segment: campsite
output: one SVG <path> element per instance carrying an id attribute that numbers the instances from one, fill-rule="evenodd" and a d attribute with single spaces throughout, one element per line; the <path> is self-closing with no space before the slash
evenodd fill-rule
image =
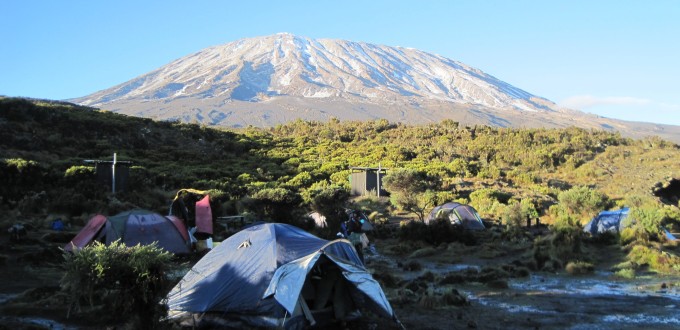
<path id="1" fill-rule="evenodd" d="M 467 247 L 456 242 L 436 249 L 411 247 L 414 251 L 403 256 L 387 252 L 401 247 L 397 239 L 375 239 L 377 254 L 367 256 L 367 269 L 377 274 L 394 274 L 394 278 L 380 281 L 396 315 L 407 329 L 500 329 L 504 328 L 523 329 L 597 329 L 613 328 L 622 329 L 676 329 L 679 323 L 677 310 L 680 287 L 672 285 L 680 281 L 679 277 L 657 277 L 649 275 L 632 281 L 613 278 L 606 268 L 612 261 L 604 261 L 601 268 L 588 275 L 576 276 L 563 273 L 544 272 L 508 279 L 506 284 L 502 281 L 490 281 L 464 280 L 480 275 L 466 269 L 480 270 L 493 265 L 510 264 L 515 256 L 524 252 L 520 243 L 511 251 L 504 251 L 487 244 Z M 58 294 L 59 288 L 45 283 L 58 283 L 61 273 L 54 259 L 21 262 L 19 267 L 3 267 L 2 277 L 13 279 L 11 283 L 5 282 L 2 287 L 2 321 L 6 328 L 57 329 L 99 329 L 102 325 L 96 323 L 96 315 L 77 319 L 67 317 Z M 430 304 L 421 300 L 419 287 L 424 283 L 438 290 L 455 289 L 459 295 L 449 295 L 450 303 L 445 306 L 438 306 L 437 293 L 425 291 L 433 296 Z M 384 319 L 373 317 L 353 324 L 356 328 L 399 329 Z M 28 241 L 33 241 L 32 245 L 14 246 L 17 250 L 26 249 L 25 253 L 38 248 L 36 242 L 50 230 L 29 233 Z M 619 252 L 610 246 L 601 258 L 621 257 Z M 417 262 L 419 266 L 409 265 L 408 262 Z M 394 281 L 403 281 L 406 285 L 400 285 Z M 50 246 L 49 241 L 39 245 Z M 6 304 L 14 299 L 18 302 Z M 399 289 L 406 286 L 412 289 Z"/>
<path id="2" fill-rule="evenodd" d="M 177 323 L 168 315 L 207 316 L 213 327 L 268 327 L 277 322 L 310 325 L 312 318 L 319 328 L 359 329 L 674 329 L 679 326 L 680 244 L 672 238 L 680 230 L 679 146 L 659 139 L 632 140 L 610 133 L 569 128 L 556 130 L 502 129 L 443 122 L 425 128 L 385 122 L 341 123 L 297 122 L 275 128 L 223 131 L 192 124 L 160 122 L 65 104 L 2 98 L 2 167 L 1 206 L 0 328 L 59 329 L 193 328 L 189 323 Z M 114 153 L 129 166 L 127 181 L 100 181 L 95 167 L 83 160 L 109 160 Z M 342 233 L 342 225 L 355 213 L 369 242 Z M 367 172 L 364 180 L 353 180 L 353 166 L 387 173 L 383 176 Z M 353 197 L 351 182 L 364 182 L 366 192 Z M 380 190 L 366 184 L 371 178 L 381 178 Z M 206 293 L 225 293 L 213 300 L 202 300 Z M 77 129 L 97 124 L 98 131 Z M 211 286 L 231 282 L 232 287 Z M 112 193 L 112 182 L 121 190 Z"/>

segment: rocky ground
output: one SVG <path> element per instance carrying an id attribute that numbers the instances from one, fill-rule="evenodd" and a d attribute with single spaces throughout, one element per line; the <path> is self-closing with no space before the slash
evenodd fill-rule
<path id="1" fill-rule="evenodd" d="M 679 278 L 648 278 L 633 280 L 617 280 L 609 272 L 598 272 L 585 276 L 576 276 L 560 273 L 538 273 L 523 277 L 490 281 L 486 283 L 474 282 L 451 284 L 449 290 L 454 289 L 466 299 L 465 303 L 448 304 L 441 300 L 428 303 L 428 296 L 415 296 L 412 301 L 399 302 L 399 294 L 391 291 L 396 313 L 408 329 L 614 329 L 677 329 L 680 325 L 680 294 L 680 288 L 668 284 L 678 282 Z M 405 277 L 420 278 L 429 271 L 439 272 L 429 290 L 438 291 L 446 290 L 447 285 L 441 281 L 450 265 L 428 264 L 416 274 L 402 273 Z M 466 264 L 474 270 L 481 265 Z M 460 272 L 459 267 L 452 272 Z"/>
<path id="2" fill-rule="evenodd" d="M 680 282 L 679 278 L 664 278 L 652 275 L 626 280 L 615 278 L 608 269 L 620 256 L 616 248 L 604 246 L 598 266 L 594 273 L 579 276 L 569 275 L 563 271 L 551 272 L 530 271 L 519 262 L 532 246 L 530 241 L 503 244 L 489 240 L 482 235 L 477 245 L 470 246 L 454 243 L 433 247 L 422 244 L 401 242 L 395 239 L 374 239 L 372 253 L 367 253 L 367 266 L 381 283 L 405 329 L 680 329 L 680 290 L 676 284 Z M 11 242 L 4 231 L 0 237 L 0 262 L 0 329 L 77 329 L 126 328 L 123 326 L 97 324 L 97 311 L 77 318 L 67 316 L 66 297 L 59 289 L 61 253 L 59 248 L 75 234 L 75 230 L 61 232 L 33 228 L 19 242 Z M 344 325 L 345 328 L 397 329 L 396 325 L 386 320 L 369 317 L 361 321 Z"/>

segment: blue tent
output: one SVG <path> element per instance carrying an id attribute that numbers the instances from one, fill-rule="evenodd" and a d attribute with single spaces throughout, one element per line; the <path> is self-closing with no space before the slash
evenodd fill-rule
<path id="1" fill-rule="evenodd" d="M 622 208 L 622 209 L 611 211 L 602 211 L 587 224 L 586 224 L 583 231 L 590 233 L 594 235 L 600 234 L 608 232 L 615 233 L 620 233 L 623 228 L 623 220 L 626 219 L 629 213 L 629 208 Z"/>
<path id="2" fill-rule="evenodd" d="M 204 256 L 168 294 L 169 319 L 190 321 L 189 325 L 210 325 L 240 327 L 275 327 L 292 328 L 323 324 L 321 319 L 349 319 L 357 316 L 360 307 L 367 308 L 382 316 L 394 318 L 393 311 L 381 288 L 364 267 L 352 245 L 345 238 L 332 241 L 323 240 L 294 226 L 277 223 L 263 223 L 246 228 L 230 237 Z"/>

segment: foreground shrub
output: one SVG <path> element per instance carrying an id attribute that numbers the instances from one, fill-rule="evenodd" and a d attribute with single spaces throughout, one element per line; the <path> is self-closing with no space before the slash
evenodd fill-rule
<path id="1" fill-rule="evenodd" d="M 432 309 L 444 308 L 447 306 L 462 306 L 469 305 L 469 302 L 466 296 L 453 288 L 450 288 L 443 291 L 445 292 L 437 292 L 431 289 L 428 289 L 427 292 L 423 293 L 420 298 L 418 302 L 420 306 L 425 308 Z"/>
<path id="2" fill-rule="evenodd" d="M 441 298 L 441 305 L 447 305 L 460 306 L 469 305 L 469 302 L 466 296 L 462 294 L 457 290 L 452 287 L 444 292 Z"/>
<path id="3" fill-rule="evenodd" d="M 560 261 L 565 262 L 576 259 L 583 253 L 582 249 L 583 231 L 578 228 L 562 228 L 554 232 L 550 241 L 552 256 Z"/>
<path id="4" fill-rule="evenodd" d="M 551 234 L 547 236 L 539 238 L 534 242 L 533 255 L 537 268 L 552 271 L 561 268 L 561 265 L 567 264 L 568 262 L 578 260 L 582 258 L 584 254 L 583 247 L 584 234 L 581 228 L 572 217 L 564 217 L 559 219 L 551 229 Z"/>
<path id="5" fill-rule="evenodd" d="M 582 275 L 592 273 L 594 270 L 594 266 L 592 263 L 580 261 L 577 261 L 573 262 L 568 262 L 565 268 L 566 272 L 572 275 Z"/>
<path id="6" fill-rule="evenodd" d="M 440 306 L 440 300 L 432 290 L 427 291 L 429 292 L 424 293 L 421 297 L 419 301 L 419 305 L 427 309 L 432 309 L 437 307 Z"/>
<path id="7" fill-rule="evenodd" d="M 92 308 L 103 305 L 103 309 L 111 312 L 100 315 L 101 320 L 120 321 L 122 315 L 130 315 L 139 328 L 152 328 L 158 326 L 157 321 L 165 312 L 159 302 L 165 294 L 170 284 L 165 274 L 170 266 L 171 254 L 159 248 L 156 244 L 141 246 L 128 247 L 118 241 L 108 246 L 98 242 L 73 253 L 64 253 L 64 261 L 63 265 L 65 273 L 61 281 L 61 289 L 69 295 L 69 312 L 79 313 L 83 311 L 81 304 L 86 303 Z"/>

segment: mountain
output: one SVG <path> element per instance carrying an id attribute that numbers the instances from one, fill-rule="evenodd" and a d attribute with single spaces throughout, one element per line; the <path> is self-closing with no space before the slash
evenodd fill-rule
<path id="1" fill-rule="evenodd" d="M 680 142 L 680 127 L 613 120 L 559 107 L 554 103 L 513 86 L 466 64 L 437 55 L 414 49 L 332 39 L 312 39 L 284 33 L 268 36 L 244 39 L 208 48 L 174 61 L 158 69 L 111 88 L 69 101 L 125 114 L 164 120 L 174 120 L 232 127 L 253 126 L 270 126 L 298 119 L 326 121 L 332 118 L 343 120 L 369 120 L 383 118 L 396 122 L 418 124 L 450 119 L 469 125 L 479 124 L 506 127 L 562 127 L 575 126 L 597 129 L 618 130 L 629 136 L 657 135 Z"/>

